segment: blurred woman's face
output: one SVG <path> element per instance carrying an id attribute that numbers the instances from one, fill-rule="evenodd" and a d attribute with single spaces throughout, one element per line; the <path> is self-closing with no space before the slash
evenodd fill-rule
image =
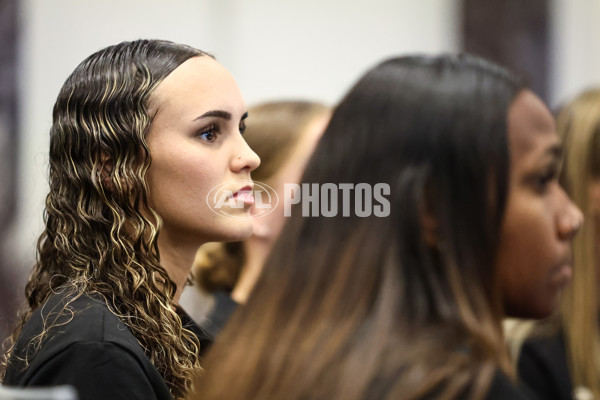
<path id="1" fill-rule="evenodd" d="M 558 182 L 562 153 L 560 141 L 556 133 L 553 117 L 540 99 L 530 91 L 524 90 L 515 99 L 509 110 L 508 119 L 508 137 L 510 156 L 509 194 L 501 232 L 496 264 L 496 271 L 506 315 L 510 316 L 532 318 L 543 318 L 548 316 L 556 309 L 560 292 L 570 281 L 572 275 L 571 246 L 570 242 L 582 222 L 583 217 L 580 211 L 571 201 Z"/>
<path id="2" fill-rule="evenodd" d="M 147 140 L 152 160 L 147 176 L 150 195 L 149 204 L 162 218 L 161 238 L 181 246 L 189 244 L 196 246 L 208 241 L 242 240 L 251 234 L 253 227 L 248 213 L 253 202 L 250 172 L 259 165 L 260 159 L 248 146 L 242 136 L 246 115 L 246 107 L 238 87 L 230 73 L 212 58 L 204 56 L 191 58 L 174 70 L 157 88 L 153 95 L 152 106 L 155 115 L 147 136 Z M 217 187 L 223 189 L 242 206 L 230 208 L 229 217 L 212 211 L 207 204 L 208 192 Z"/>
<path id="3" fill-rule="evenodd" d="M 303 132 L 299 133 L 300 137 L 295 147 L 289 157 L 276 174 L 270 178 L 267 182 L 276 192 L 282 204 L 291 200 L 287 198 L 284 189 L 284 184 L 299 184 L 306 166 L 319 141 L 322 136 L 330 118 L 330 113 L 324 113 L 321 115 L 317 116 L 305 127 Z M 286 218 L 284 215 L 284 208 L 281 204 L 271 213 L 267 215 L 258 217 L 254 219 L 254 234 L 272 243 L 276 240 L 284 226 Z"/>

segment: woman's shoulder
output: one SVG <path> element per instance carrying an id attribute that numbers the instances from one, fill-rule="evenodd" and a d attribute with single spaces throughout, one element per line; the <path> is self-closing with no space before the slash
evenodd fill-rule
<path id="1" fill-rule="evenodd" d="M 557 331 L 535 333 L 531 335 L 524 340 L 521 353 L 524 351 L 530 351 L 547 353 L 550 352 L 552 353 L 556 352 L 565 354 L 565 340 L 563 330 L 555 330 Z"/>
<path id="2" fill-rule="evenodd" d="M 519 384 L 514 382 L 510 379 L 503 372 L 499 371 L 495 375 L 485 400 L 537 400 L 537 397 L 526 388 Z"/>
<path id="3" fill-rule="evenodd" d="M 115 351 L 127 353 L 127 356 L 137 360 L 146 369 L 150 367 L 150 362 L 134 336 L 124 323 L 111 311 L 106 303 L 100 296 L 92 294 L 73 295 L 63 291 L 51 295 L 45 303 L 34 312 L 24 326 L 12 353 L 6 379 L 18 382 L 26 371 L 33 372 L 37 366 L 43 365 L 54 358 L 74 347 L 108 345 Z"/>
<path id="4" fill-rule="evenodd" d="M 548 399 L 555 398 L 571 398 L 572 388 L 568 366 L 564 335 L 561 330 L 551 334 L 535 335 L 528 338 L 523 343 L 518 360 L 518 368 L 519 378 L 529 387 L 541 396 Z"/>
<path id="5" fill-rule="evenodd" d="M 71 294 L 63 292 L 59 292 L 54 294 L 45 302 L 43 306 L 37 309 L 25 326 L 22 335 L 25 339 L 29 336 L 34 337 L 46 330 L 47 343 L 57 345 L 61 343 L 65 344 L 75 342 L 113 342 L 124 345 L 138 342 L 124 323 L 112 312 L 104 299 L 99 294 Z"/>
<path id="6" fill-rule="evenodd" d="M 531 336 L 524 341 L 520 351 L 517 364 L 520 375 L 527 374 L 529 368 L 538 370 L 541 368 L 556 376 L 569 376 L 567 365 L 567 358 L 564 335 L 562 331 L 558 331 L 550 334 L 540 334 Z"/>

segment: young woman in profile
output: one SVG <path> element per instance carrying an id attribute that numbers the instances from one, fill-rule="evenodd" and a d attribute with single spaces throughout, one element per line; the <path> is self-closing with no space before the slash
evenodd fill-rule
<path id="1" fill-rule="evenodd" d="M 350 217 L 303 218 L 301 204 L 295 208 L 245 307 L 236 312 L 208 354 L 197 400 L 414 399 L 527 399 L 527 395 L 515 382 L 515 375 L 503 338 L 501 319 L 507 315 L 538 318 L 547 316 L 555 309 L 559 293 L 570 278 L 570 241 L 582 221 L 582 215 L 557 182 L 562 147 L 546 105 L 506 70 L 477 58 L 465 55 L 434 57 L 401 57 L 384 62 L 367 72 L 339 104 L 303 176 L 303 183 L 389 184 L 389 217 L 357 217 L 355 207 L 364 206 L 366 200 L 350 196 Z"/>
<path id="2" fill-rule="evenodd" d="M 331 114 L 330 109 L 323 104 L 305 101 L 273 101 L 250 106 L 249 113 L 252 117 L 248 122 L 245 138 L 250 146 L 260 157 L 261 165 L 253 174 L 254 180 L 270 187 L 278 197 L 280 203 L 286 202 L 284 187 L 285 183 L 298 183 L 306 164 L 323 132 Z M 259 214 L 260 210 L 250 210 L 253 215 L 253 234 L 243 242 L 213 243 L 204 245 L 198 252 L 193 269 L 197 284 L 202 291 L 213 294 L 214 306 L 201 325 L 204 330 L 213 337 L 218 334 L 235 308 L 246 301 L 260 273 L 268 255 L 285 222 L 283 207 L 276 207 L 273 211 L 263 215 Z M 274 193 L 263 193 L 265 199 Z M 259 190 L 255 186 L 255 194 Z"/>
<path id="3" fill-rule="evenodd" d="M 242 208 L 232 208 L 231 213 L 246 217 L 251 203 L 250 186 L 240 187 L 239 181 L 248 181 L 259 160 L 242 138 L 246 108 L 238 87 L 229 73 L 209 55 L 194 48 L 165 41 L 141 40 L 123 43 L 100 50 L 81 63 L 63 85 L 54 108 L 50 139 L 50 191 L 46 199 L 45 230 L 38 243 L 38 259 L 26 289 L 28 307 L 15 331 L 3 365 L 3 381 L 5 385 L 38 386 L 69 384 L 77 388 L 80 399 L 182 399 L 188 393 L 193 374 L 199 370 L 198 355 L 201 332 L 178 306 L 179 295 L 187 279 L 198 247 L 208 241 L 245 239 L 253 229 L 248 219 L 225 218 L 212 212 L 207 205 L 207 194 L 216 185 L 224 185 L 237 197 L 247 199 Z"/>
<path id="4" fill-rule="evenodd" d="M 519 378 L 544 400 L 584 400 L 600 398 L 600 324 L 598 319 L 600 303 L 598 292 L 600 281 L 600 255 L 598 251 L 600 243 L 600 89 L 592 89 L 582 93 L 559 112 L 557 120 L 557 129 L 564 142 L 565 149 L 565 160 L 562 177 L 570 195 L 583 212 L 586 222 L 573 242 L 574 264 L 573 282 L 562 295 L 560 312 L 551 318 L 537 324 L 522 346 L 518 364 Z"/>

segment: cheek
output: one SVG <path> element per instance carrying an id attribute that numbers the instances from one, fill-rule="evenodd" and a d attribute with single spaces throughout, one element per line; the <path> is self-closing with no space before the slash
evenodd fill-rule
<path id="1" fill-rule="evenodd" d="M 554 246 L 554 233 L 551 215 L 541 201 L 524 198 L 515 198 L 508 204 L 507 211 L 502 229 L 496 267 L 501 294 L 508 314 L 521 316 L 538 317 L 542 314 L 548 314 L 552 312 L 556 304 L 557 289 L 551 284 L 551 274 L 556 262 L 556 250 Z"/>
<path id="2" fill-rule="evenodd" d="M 222 182 L 217 180 L 218 174 L 211 168 L 211 164 L 199 158 L 186 157 L 181 155 L 177 157 L 163 157 L 154 159 L 148 173 L 148 183 L 150 191 L 150 201 L 157 208 L 179 208 L 199 207 L 200 203 L 205 204 L 205 198 L 212 187 Z"/>

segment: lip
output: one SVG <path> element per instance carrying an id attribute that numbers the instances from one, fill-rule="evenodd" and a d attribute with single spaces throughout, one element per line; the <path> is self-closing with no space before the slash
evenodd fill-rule
<path id="1" fill-rule="evenodd" d="M 563 264 L 556 269 L 556 271 L 553 275 L 553 280 L 560 289 L 564 289 L 571 281 L 573 274 L 573 267 L 569 264 Z"/>
<path id="2" fill-rule="evenodd" d="M 253 186 L 249 185 L 246 185 L 238 190 L 232 194 L 232 199 L 243 202 L 244 205 L 248 205 L 249 206 L 254 204 L 254 201 Z"/>

